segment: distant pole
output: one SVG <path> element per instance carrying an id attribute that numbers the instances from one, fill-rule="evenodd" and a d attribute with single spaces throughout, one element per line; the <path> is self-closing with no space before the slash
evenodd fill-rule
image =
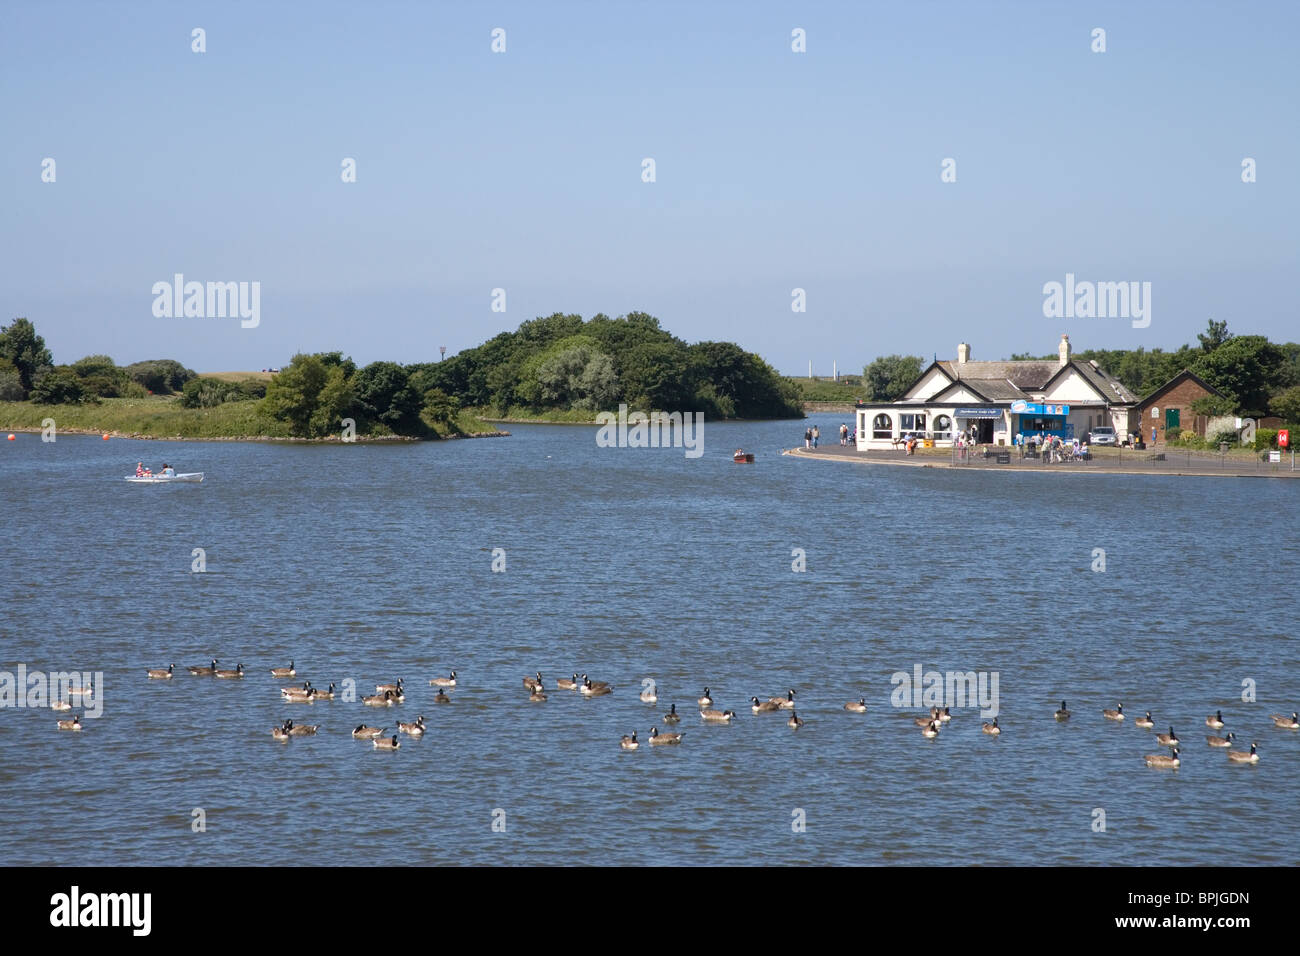
<path id="1" fill-rule="evenodd" d="M 836 361 L 833 361 L 833 380 L 838 383 L 837 359 Z"/>
<path id="2" fill-rule="evenodd" d="M 445 345 L 440 347 L 440 362 L 445 358 L 446 347 Z"/>
<path id="3" fill-rule="evenodd" d="M 813 361 L 809 360 L 808 367 L 808 376 L 810 380 L 813 376 L 812 369 L 812 362 Z"/>

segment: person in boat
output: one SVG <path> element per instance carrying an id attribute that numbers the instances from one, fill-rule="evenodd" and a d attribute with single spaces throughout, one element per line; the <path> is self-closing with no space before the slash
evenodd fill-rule
<path id="1" fill-rule="evenodd" d="M 145 473 L 142 462 L 137 462 L 137 466 L 135 474 L 136 477 L 143 477 Z"/>
<path id="2" fill-rule="evenodd" d="M 164 477 L 175 477 L 176 473 L 173 467 L 164 462 L 161 474 Z"/>

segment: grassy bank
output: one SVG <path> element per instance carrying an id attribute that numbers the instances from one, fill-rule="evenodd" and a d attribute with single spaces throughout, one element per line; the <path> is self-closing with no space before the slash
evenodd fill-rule
<path id="1" fill-rule="evenodd" d="M 851 384 L 843 381 L 839 382 L 803 377 L 790 377 L 790 381 L 798 387 L 802 402 L 820 402 L 853 404 L 856 400 L 865 396 L 865 387 L 860 382 Z"/>
<path id="2" fill-rule="evenodd" d="M 183 408 L 175 398 L 154 396 L 145 398 L 104 399 L 98 404 L 64 405 L 40 405 L 27 402 L 0 402 L 0 431 L 40 430 L 44 419 L 53 419 L 57 429 L 68 432 L 106 433 L 149 438 L 218 439 L 277 439 L 290 437 L 287 423 L 259 414 L 257 400 L 227 402 L 212 408 Z M 437 424 L 433 430 L 442 438 L 471 436 L 499 431 L 493 425 L 469 411 L 462 411 L 453 427 Z"/>

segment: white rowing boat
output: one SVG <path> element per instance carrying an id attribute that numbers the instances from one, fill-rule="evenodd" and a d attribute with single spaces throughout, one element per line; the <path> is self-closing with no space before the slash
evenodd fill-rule
<path id="1" fill-rule="evenodd" d="M 146 476 L 125 476 L 125 481 L 144 484 L 155 484 L 185 482 L 193 483 L 202 482 L 204 478 L 204 473 L 184 473 L 171 476 L 156 475 Z"/>

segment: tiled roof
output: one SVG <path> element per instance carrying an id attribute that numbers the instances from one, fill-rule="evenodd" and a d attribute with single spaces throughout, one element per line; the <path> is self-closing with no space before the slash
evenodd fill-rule
<path id="1" fill-rule="evenodd" d="M 1041 388 L 1059 369 L 1059 362 L 1049 360 L 1009 361 L 970 361 L 963 363 L 946 360 L 938 363 L 949 376 L 955 379 L 1009 380 L 1019 389 L 1029 391 Z"/>

